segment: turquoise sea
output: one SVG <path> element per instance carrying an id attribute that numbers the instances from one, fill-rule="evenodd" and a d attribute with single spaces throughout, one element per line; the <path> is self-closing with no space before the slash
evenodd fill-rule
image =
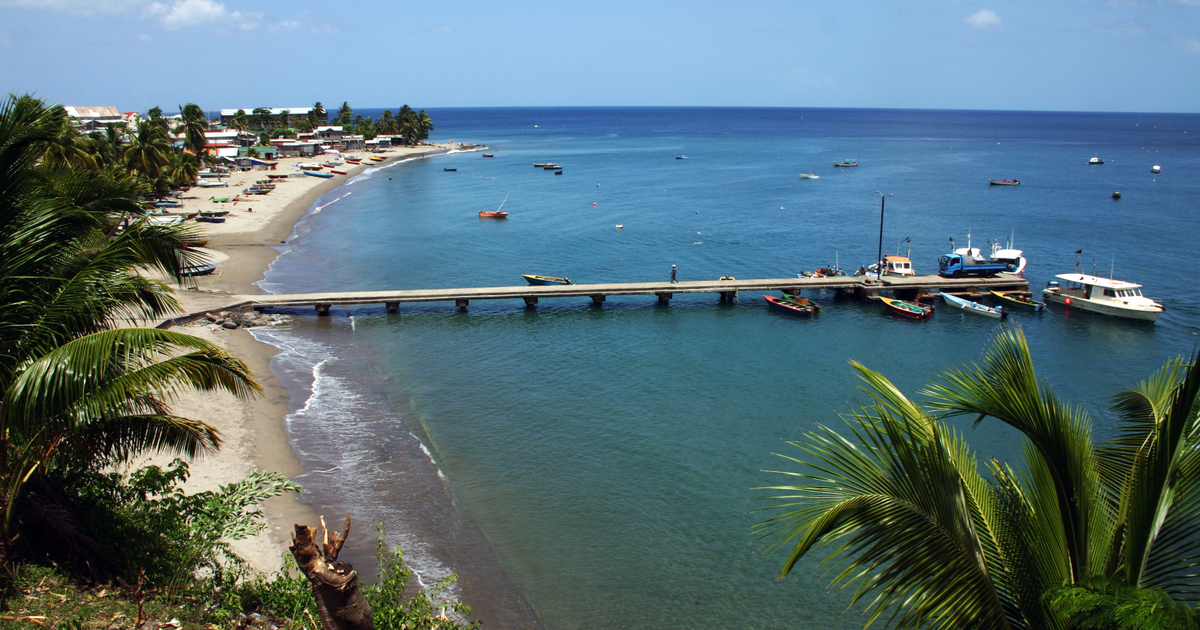
<path id="1" fill-rule="evenodd" d="M 544 300 L 532 311 L 519 302 L 476 302 L 463 314 L 448 303 L 412 306 L 390 315 L 379 305 L 334 310 L 329 318 L 297 309 L 288 329 L 255 332 L 281 350 L 271 364 L 292 397 L 287 433 L 306 470 L 303 499 L 327 517 L 350 512 L 359 526 L 350 560 L 367 567 L 374 543 L 367 524 L 379 520 L 426 583 L 453 570 L 462 576 L 454 592 L 476 608 L 486 627 L 619 628 L 863 627 L 862 605 L 847 611 L 848 592 L 826 588 L 832 573 L 810 561 L 777 583 L 782 554 L 764 554 L 750 534 L 760 486 L 782 482 L 763 470 L 789 468 L 775 453 L 800 454 L 786 443 L 819 423 L 840 425 L 838 414 L 865 400 L 847 360 L 860 360 L 912 394 L 940 370 L 977 359 L 997 324 L 944 308 L 922 322 L 898 320 L 876 306 L 814 293 L 824 310 L 810 320 L 773 314 L 758 294 L 742 294 L 737 304 L 723 305 L 710 295 L 679 296 L 663 307 L 648 296 L 614 297 L 597 309 L 586 299 Z M 1140 283 L 1168 309 L 1156 324 L 1132 323 L 1059 308 L 1010 318 L 1028 334 L 1040 374 L 1062 395 L 1093 412 L 1100 436 L 1109 429 L 1108 396 L 1140 380 L 1173 356 L 1194 352 L 1200 326 L 1195 277 L 1200 275 L 1200 115 L 802 109 L 524 108 L 429 110 L 437 128 L 430 140 L 481 143 L 494 158 L 466 152 L 400 163 L 358 176 L 321 198 L 297 227 L 261 285 L 268 292 L 518 285 L 523 273 L 565 276 L 578 283 L 665 280 L 673 263 L 682 279 L 785 277 L 835 262 L 853 270 L 876 256 L 882 192 L 887 193 L 883 250 L 910 252 L 918 273 L 932 273 L 949 244 L 1013 238 L 1030 260 L 1026 275 L 1035 291 L 1080 260 L 1084 271 Z M 974 429 L 961 421 L 980 457 L 1016 461 L 1020 446 L 1012 432 L 987 422 Z M 479 220 L 477 211 L 503 204 L 507 221 Z M 563 165 L 561 177 L 531 166 L 545 160 Z M 988 178 L 1017 178 L 1020 187 L 989 187 Z M 857 157 L 860 167 L 835 170 L 833 161 Z"/>

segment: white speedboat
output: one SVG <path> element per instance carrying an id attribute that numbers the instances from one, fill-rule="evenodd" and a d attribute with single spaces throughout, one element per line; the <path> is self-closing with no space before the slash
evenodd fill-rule
<path id="1" fill-rule="evenodd" d="M 811 173 L 802 173 L 798 176 L 802 179 L 818 179 L 819 175 L 809 172 Z"/>
<path id="2" fill-rule="evenodd" d="M 1161 166 L 1159 165 L 1156 165 L 1152 166 L 1151 171 L 1153 173 L 1160 173 L 1161 171 Z"/>
<path id="3" fill-rule="evenodd" d="M 991 307 L 946 293 L 942 293 L 943 300 L 947 305 L 966 312 L 996 319 L 1001 319 L 1006 317 L 1007 313 L 1004 309 L 996 307 Z"/>
<path id="4" fill-rule="evenodd" d="M 205 188 L 228 187 L 228 182 L 220 181 L 202 180 L 197 183 L 197 187 Z"/>
<path id="5" fill-rule="evenodd" d="M 1130 319 L 1154 322 L 1166 308 L 1162 304 L 1142 295 L 1141 285 L 1133 283 L 1098 277 L 1080 273 L 1058 274 L 1056 277 L 1066 282 L 1066 286 L 1061 286 L 1057 281 L 1051 281 L 1043 291 L 1043 296 L 1046 301 L 1101 314 Z"/>
<path id="6" fill-rule="evenodd" d="M 1100 165 L 1104 164 L 1104 161 L 1100 158 L 1096 157 L 1092 157 L 1087 163 L 1090 165 Z"/>

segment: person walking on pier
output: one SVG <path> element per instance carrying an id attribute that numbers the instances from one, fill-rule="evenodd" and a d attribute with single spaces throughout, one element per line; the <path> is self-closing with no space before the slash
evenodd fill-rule
<path id="1" fill-rule="evenodd" d="M 677 283 L 677 270 L 676 265 L 673 264 L 671 268 L 670 277 L 670 283 Z"/>

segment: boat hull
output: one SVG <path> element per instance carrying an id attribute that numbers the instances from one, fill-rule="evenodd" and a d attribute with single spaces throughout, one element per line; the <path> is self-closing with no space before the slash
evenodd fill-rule
<path id="1" fill-rule="evenodd" d="M 328 173 L 324 173 L 308 170 L 303 171 L 305 175 L 329 179 L 333 177 L 333 175 Z"/>
<path id="2" fill-rule="evenodd" d="M 479 218 L 506 219 L 509 213 L 505 212 L 491 212 L 479 211 Z"/>
<path id="3" fill-rule="evenodd" d="M 995 180 L 989 179 L 989 184 L 995 186 L 1015 186 L 1020 185 L 1020 181 L 1016 180 Z"/>
<path id="4" fill-rule="evenodd" d="M 999 308 L 994 308 L 948 294 L 943 294 L 943 299 L 946 305 L 964 312 L 994 319 L 1000 319 L 1004 318 L 1006 314 Z"/>
<path id="5" fill-rule="evenodd" d="M 200 265 L 189 267 L 185 267 L 179 271 L 181 276 L 189 277 L 211 275 L 215 270 L 217 266 L 214 262 L 209 264 Z"/>
<path id="6" fill-rule="evenodd" d="M 1048 303 L 1055 303 L 1090 312 L 1119 318 L 1140 321 L 1155 322 L 1162 313 L 1163 309 L 1139 308 L 1135 309 L 1120 307 L 1096 300 L 1091 300 L 1063 289 L 1048 288 L 1043 290 L 1043 298 Z"/>
<path id="7" fill-rule="evenodd" d="M 768 295 L 763 296 L 771 309 L 788 315 L 797 316 L 810 316 L 819 310 L 819 306 L 813 303 L 802 304 Z"/>
<path id="8" fill-rule="evenodd" d="M 1003 304 L 1007 306 L 1024 310 L 1039 312 L 1045 310 L 1045 303 L 1030 299 L 1026 301 L 1003 292 L 993 290 L 988 292 Z"/>
<path id="9" fill-rule="evenodd" d="M 571 283 L 570 279 L 556 277 L 536 275 L 522 274 L 522 277 L 531 285 L 536 285 L 540 286 L 549 285 L 570 285 Z"/>
<path id="10" fill-rule="evenodd" d="M 913 319 L 927 319 L 932 316 L 933 310 L 931 307 L 927 307 L 914 303 L 880 296 L 880 299 L 888 312 L 903 317 Z"/>

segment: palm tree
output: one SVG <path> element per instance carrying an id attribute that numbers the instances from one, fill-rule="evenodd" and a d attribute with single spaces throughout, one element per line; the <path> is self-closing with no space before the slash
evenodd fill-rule
<path id="1" fill-rule="evenodd" d="M 828 563 L 844 563 L 834 582 L 855 585 L 854 601 L 871 594 L 871 621 L 887 612 L 899 627 L 1054 628 L 1070 623 L 1070 606 L 1062 605 L 1063 589 L 1113 583 L 1129 592 L 1161 592 L 1168 599 L 1193 602 L 1200 599 L 1200 580 L 1194 569 L 1200 561 L 1200 423 L 1197 419 L 1200 370 L 1180 359 L 1169 363 L 1150 378 L 1114 398 L 1120 424 L 1116 439 L 1094 446 L 1089 415 L 1081 408 L 1062 402 L 1037 377 L 1024 335 L 1018 328 L 1001 331 L 979 364 L 946 372 L 923 392 L 931 400 L 923 406 L 908 399 L 881 375 L 853 362 L 873 403 L 848 416 L 849 436 L 822 426 L 795 443 L 808 457 L 788 459 L 804 469 L 785 473 L 797 483 L 775 487 L 776 515 L 755 526 L 772 547 L 792 546 L 779 578 L 783 579 L 816 544 L 834 544 Z M 999 420 L 1022 432 L 1026 446 L 1022 473 L 992 460 L 984 476 L 962 436 L 942 421 L 943 417 L 960 414 Z"/>
<path id="2" fill-rule="evenodd" d="M 169 164 L 172 149 L 169 143 L 169 138 L 165 127 L 157 124 L 143 124 L 138 126 L 137 132 L 124 152 L 125 164 L 128 172 L 136 174 L 140 180 L 149 182 L 158 178 L 163 168 Z"/>
<path id="3" fill-rule="evenodd" d="M 135 273 L 139 269 L 155 270 L 182 282 L 182 267 L 203 261 L 195 251 L 181 248 L 196 228 L 154 225 L 142 219 L 116 231 L 125 218 L 143 212 L 135 197 L 140 186 L 128 175 L 118 170 L 83 170 L 68 164 L 49 164 L 42 160 L 45 147 L 61 133 L 60 119 L 38 99 L 11 96 L 0 107 L 0 261 L 0 427 L 0 568 L 10 561 L 19 530 L 25 485 L 56 465 L 96 467 L 149 452 L 192 454 L 215 450 L 221 441 L 214 427 L 173 414 L 168 403 L 178 394 L 191 389 L 229 391 L 242 398 L 260 391 L 244 364 L 208 342 L 173 331 L 119 326 L 119 322 L 160 317 L 179 309 L 168 286 Z"/>
<path id="4" fill-rule="evenodd" d="M 249 127 L 249 122 L 246 113 L 243 109 L 239 109 L 230 121 L 230 127 L 240 132 L 246 131 Z"/>
<path id="5" fill-rule="evenodd" d="M 269 108 L 261 107 L 253 108 L 252 112 L 254 119 L 255 128 L 260 130 L 268 128 L 270 125 L 270 119 L 271 113 Z"/>
<path id="6" fill-rule="evenodd" d="M 204 151 L 207 141 L 205 134 L 207 130 L 207 119 L 203 110 L 197 104 L 190 103 L 180 108 L 182 120 L 180 125 L 175 131 L 184 135 L 184 146 L 196 156 L 201 155 Z"/>
<path id="7" fill-rule="evenodd" d="M 315 129 L 319 126 L 325 126 L 328 122 L 328 115 L 320 102 L 316 102 L 307 115 L 309 127 L 309 130 Z"/>
<path id="8" fill-rule="evenodd" d="M 396 117 L 397 123 L 397 130 L 403 139 L 405 144 L 413 144 L 415 140 L 419 135 L 420 121 L 417 113 L 406 104 L 399 109 Z"/>
<path id="9" fill-rule="evenodd" d="M 381 117 L 377 124 L 377 128 L 380 134 L 390 134 L 394 133 L 394 119 L 391 110 L 384 110 L 381 115 Z"/>
<path id="10" fill-rule="evenodd" d="M 353 111 L 346 101 L 341 105 L 337 118 L 340 125 L 346 126 L 350 124 L 353 116 Z"/>
<path id="11" fill-rule="evenodd" d="M 416 114 L 418 134 L 417 140 L 423 141 L 428 139 L 430 131 L 434 130 L 434 126 L 426 111 L 423 109 Z"/>

